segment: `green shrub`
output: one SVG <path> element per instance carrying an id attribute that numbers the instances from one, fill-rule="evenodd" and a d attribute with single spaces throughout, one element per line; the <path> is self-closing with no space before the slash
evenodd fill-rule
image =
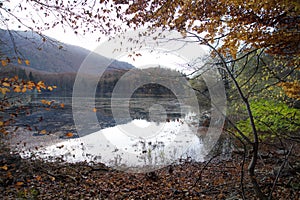
<path id="1" fill-rule="evenodd" d="M 258 132 L 261 133 L 270 133 L 270 136 L 275 136 L 275 134 L 282 134 L 291 133 L 300 130 L 300 110 L 295 108 L 291 108 L 284 103 L 272 100 L 259 100 L 257 101 L 251 101 L 250 103 L 253 114 L 256 127 Z M 252 130 L 250 123 L 250 118 L 237 122 L 237 126 L 241 131 L 247 135 L 251 134 Z M 265 134 L 260 136 L 261 139 L 266 136 Z"/>

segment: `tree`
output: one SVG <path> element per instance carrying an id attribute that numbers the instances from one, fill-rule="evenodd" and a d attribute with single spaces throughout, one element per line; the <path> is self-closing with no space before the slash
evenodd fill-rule
<path id="1" fill-rule="evenodd" d="M 299 59 L 300 49 L 299 43 L 300 35 L 299 28 L 300 5 L 299 1 L 286 1 L 288 0 L 255 2 L 251 0 L 244 2 L 234 0 L 226 1 L 225 0 L 217 1 L 206 0 L 202 1 L 177 1 L 165 0 L 161 1 L 156 0 L 152 1 L 134 1 L 130 3 L 124 15 L 120 15 L 122 20 L 126 21 L 135 28 L 141 27 L 147 24 L 150 31 L 158 27 L 169 30 L 176 30 L 182 33 L 183 37 L 193 37 L 197 39 L 199 43 L 209 46 L 213 55 L 219 62 L 225 70 L 230 78 L 245 106 L 247 111 L 252 132 L 252 136 L 248 137 L 236 127 L 235 127 L 243 140 L 252 145 L 252 159 L 248 167 L 248 171 L 256 194 L 261 200 L 267 198 L 260 188 L 255 173 L 255 169 L 258 157 L 258 149 L 259 145 L 258 132 L 247 93 L 243 88 L 232 69 L 237 61 L 247 58 L 251 53 L 255 52 L 256 62 L 253 64 L 256 69 L 260 67 L 261 55 L 263 51 L 276 57 L 282 63 L 281 67 L 299 69 Z M 299 83 L 295 80 L 293 84 L 287 83 L 278 84 L 284 87 L 290 87 L 294 86 L 295 89 L 289 90 L 285 89 L 290 97 L 294 97 L 298 90 Z M 128 2 L 129 1 L 115 1 L 116 4 Z"/>
<path id="2" fill-rule="evenodd" d="M 0 3 L 0 20 L 2 26 L 9 27 L 12 21 L 17 21 L 19 25 L 41 34 L 41 40 L 45 41 L 48 39 L 42 35 L 43 31 L 57 26 L 70 27 L 77 33 L 85 33 L 99 31 L 105 34 L 120 32 L 126 29 L 122 24 L 126 24 L 133 29 L 148 26 L 150 32 L 158 28 L 166 30 L 175 30 L 181 32 L 184 37 L 193 37 L 201 44 L 209 46 L 217 64 L 221 66 L 226 72 L 226 76 L 230 79 L 246 108 L 248 114 L 252 135 L 248 137 L 235 127 L 241 138 L 252 146 L 252 160 L 249 165 L 248 171 L 257 195 L 260 199 L 266 198 L 259 186 L 256 178 L 255 169 L 258 157 L 258 150 L 259 144 L 257 128 L 254 119 L 248 94 L 236 77 L 233 69 L 238 61 L 245 60 L 253 54 L 256 59 L 252 67 L 257 70 L 260 66 L 262 51 L 273 55 L 281 68 L 291 68 L 290 72 L 299 69 L 300 13 L 300 3 L 296 0 L 274 0 L 259 2 L 251 0 L 244 1 L 234 0 L 180 0 L 176 1 L 168 0 L 135 1 L 121 0 L 104 0 L 98 1 L 88 0 L 80 2 L 82 7 L 78 8 L 78 2 L 64 1 L 31 0 L 26 2 L 19 3 L 13 11 L 7 0 Z M 299 82 L 294 80 L 284 80 L 279 76 L 280 84 L 290 97 L 298 99 Z M 24 21 L 15 14 L 22 12 L 27 13 L 29 21 Z M 46 19 L 35 18 L 34 11 Z M 2 66 L 7 63 L 9 59 L 2 59 Z M 15 45 L 14 50 L 18 52 Z M 247 67 L 246 62 L 243 66 Z"/>
<path id="3" fill-rule="evenodd" d="M 29 77 L 30 82 L 31 81 L 34 81 L 35 80 L 33 76 L 32 72 L 30 72 L 28 77 Z"/>

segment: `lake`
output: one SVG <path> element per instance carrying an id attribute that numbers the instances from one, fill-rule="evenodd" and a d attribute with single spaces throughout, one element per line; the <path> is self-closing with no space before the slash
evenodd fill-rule
<path id="1" fill-rule="evenodd" d="M 209 119 L 207 108 L 200 108 L 200 112 L 198 113 L 187 105 L 181 105 L 177 99 L 164 97 L 149 97 L 132 98 L 128 99 L 114 99 L 112 103 L 111 98 L 97 98 L 94 103 L 96 110 L 92 107 L 86 107 L 86 101 L 90 101 L 89 99 L 81 98 L 82 104 L 80 116 L 83 119 L 75 125 L 73 118 L 71 98 L 51 97 L 57 108 L 52 108 L 48 111 L 47 106 L 41 105 L 40 101 L 46 97 L 38 97 L 31 100 L 30 105 L 30 114 L 19 117 L 16 124 L 25 127 L 29 125 L 34 128 L 22 136 L 18 135 L 13 139 L 12 144 L 19 144 L 18 149 L 23 157 L 28 157 L 33 155 L 48 160 L 54 160 L 61 159 L 68 162 L 100 162 L 112 167 L 122 170 L 136 172 L 150 171 L 156 169 L 172 164 L 176 163 L 183 159 L 187 159 L 202 162 L 208 153 L 203 142 L 203 137 L 209 132 L 219 132 L 216 128 L 209 129 L 201 126 L 201 120 Z M 129 112 L 129 116 L 122 118 L 113 116 L 112 105 L 119 111 Z M 86 115 L 96 115 L 97 122 L 92 122 Z M 71 138 L 64 136 L 69 132 L 74 133 Z M 48 134 L 40 134 L 41 130 L 46 130 Z M 58 105 L 64 104 L 63 108 Z"/>

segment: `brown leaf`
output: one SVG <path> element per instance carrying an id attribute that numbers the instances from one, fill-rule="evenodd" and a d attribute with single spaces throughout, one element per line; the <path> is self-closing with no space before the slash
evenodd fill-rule
<path id="1" fill-rule="evenodd" d="M 17 181 L 15 185 L 17 186 L 21 186 L 24 185 L 24 182 L 19 181 L 18 183 Z"/>

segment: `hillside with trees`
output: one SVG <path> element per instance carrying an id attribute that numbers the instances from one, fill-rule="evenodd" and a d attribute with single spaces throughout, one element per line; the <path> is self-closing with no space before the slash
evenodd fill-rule
<path id="1" fill-rule="evenodd" d="M 1 150 L 0 159 L 0 191 L 4 198 L 11 199 L 189 199 L 300 199 L 300 112 L 299 108 L 300 94 L 299 70 L 300 60 L 300 2 L 296 0 L 239 1 L 235 0 L 150 0 L 142 1 L 114 0 L 58 1 L 39 0 L 23 1 L 13 4 L 9 0 L 0 1 L 0 25 L 4 30 L 0 30 L 0 60 L 3 68 L 17 64 L 24 66 L 12 70 L 13 74 L 28 77 L 26 81 L 15 76 L 9 77 L 3 76 L 0 81 L 0 91 L 3 97 L 0 103 L 1 114 L 9 116 L 8 121 L 0 115 Z M 89 166 L 86 162 L 73 164 L 66 163 L 59 159 L 51 164 L 37 158 L 23 159 L 17 154 L 11 154 L 8 146 L 4 145 L 7 138 L 17 131 L 18 127 L 12 130 L 9 125 L 27 109 L 19 105 L 13 113 L 7 113 L 6 108 L 11 106 L 8 93 L 21 94 L 29 90 L 46 91 L 54 88 L 35 78 L 40 76 L 45 82 L 54 83 L 68 91 L 71 86 L 80 62 L 88 52 L 82 49 L 67 51 L 72 47 L 58 43 L 42 33 L 47 30 L 55 30 L 56 26 L 69 28 L 76 34 L 88 35 L 92 33 L 100 33 L 113 39 L 117 34 L 123 35 L 130 30 L 138 34 L 139 38 L 130 38 L 123 43 L 129 43 L 138 48 L 143 46 L 144 42 L 143 38 L 153 38 L 159 43 L 160 39 L 168 39 L 182 42 L 183 46 L 191 43 L 204 46 L 210 51 L 210 58 L 205 60 L 198 69 L 193 68 L 195 76 L 186 76 L 196 92 L 203 98 L 209 98 L 209 92 L 201 78 L 202 68 L 208 66 L 218 71 L 225 88 L 227 109 L 226 118 L 221 136 L 216 146 L 202 162 L 195 162 L 187 157 L 162 169 L 145 173 L 131 174 L 107 167 L 99 162 Z M 100 82 L 97 89 L 105 94 L 113 89 L 122 73 L 130 69 L 128 65 L 119 72 L 106 72 L 107 79 Z M 141 87 L 138 91 L 149 93 L 154 86 L 157 91 L 170 92 L 167 88 L 152 84 Z M 209 124 L 210 117 L 207 113 L 206 125 L 199 132 L 205 137 Z M 19 37 L 20 32 L 12 30 L 16 27 L 26 29 L 27 33 Z M 56 106 L 50 101 L 44 101 L 46 110 Z M 180 37 L 168 38 L 169 31 L 180 33 Z M 62 74 L 39 75 L 35 70 Z M 134 48 L 129 48 L 128 55 L 137 55 Z M 130 87 L 130 81 L 120 87 L 126 90 Z M 45 131 L 40 131 L 39 138 L 49 134 Z M 74 133 L 65 134 L 66 138 L 72 138 Z M 26 146 L 26 142 L 20 142 L 21 146 Z M 129 80 L 139 79 L 139 75 Z M 177 87 L 185 89 L 184 84 Z M 32 40 L 36 41 L 32 49 Z M 32 71 L 23 70 L 32 67 Z M 176 84 L 176 78 L 170 79 Z M 20 40 L 19 45 L 13 40 Z M 67 53 L 61 55 L 60 50 Z M 18 36 L 12 37 L 13 32 Z"/>

